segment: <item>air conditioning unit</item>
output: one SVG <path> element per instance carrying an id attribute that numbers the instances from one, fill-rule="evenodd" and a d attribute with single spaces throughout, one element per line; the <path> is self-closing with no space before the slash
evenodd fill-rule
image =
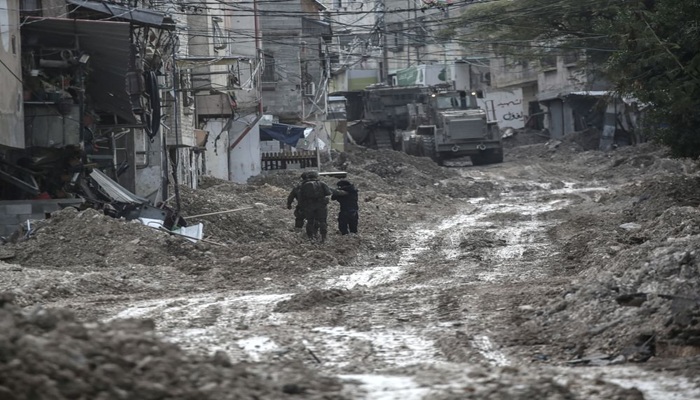
<path id="1" fill-rule="evenodd" d="M 304 87 L 304 96 L 309 97 L 314 97 L 316 92 L 315 83 L 311 82 L 309 83 L 307 83 Z"/>

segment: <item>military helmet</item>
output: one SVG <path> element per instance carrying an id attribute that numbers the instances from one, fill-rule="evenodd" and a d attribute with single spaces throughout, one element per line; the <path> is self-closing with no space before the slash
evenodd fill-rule
<path id="1" fill-rule="evenodd" d="M 319 174 L 317 171 L 313 170 L 306 172 L 307 180 L 312 180 L 317 179 L 319 178 Z"/>
<path id="2" fill-rule="evenodd" d="M 348 187 L 352 185 L 349 181 L 345 180 L 340 180 L 337 182 L 337 186 L 340 188 L 344 187 Z"/>

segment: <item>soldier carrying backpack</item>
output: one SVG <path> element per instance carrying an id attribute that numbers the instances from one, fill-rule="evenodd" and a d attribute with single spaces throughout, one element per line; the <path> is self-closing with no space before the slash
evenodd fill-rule
<path id="1" fill-rule="evenodd" d="M 306 177 L 306 181 L 303 182 L 299 189 L 299 195 L 298 200 L 304 212 L 305 219 L 307 220 L 306 229 L 307 236 L 311 239 L 317 238 L 320 232 L 320 243 L 325 242 L 327 235 L 327 216 L 328 212 L 327 207 L 329 201 L 328 197 L 333 193 L 328 185 L 319 180 L 319 175 L 317 171 L 308 171 Z"/>

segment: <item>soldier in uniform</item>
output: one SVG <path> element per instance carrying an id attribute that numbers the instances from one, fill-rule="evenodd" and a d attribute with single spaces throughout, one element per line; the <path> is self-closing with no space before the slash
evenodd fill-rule
<path id="1" fill-rule="evenodd" d="M 327 206 L 329 202 L 329 197 L 332 193 L 328 185 L 319 180 L 319 175 L 317 171 L 311 171 L 307 173 L 307 180 L 301 184 L 299 191 L 299 199 L 307 222 L 306 227 L 306 232 L 309 239 L 317 238 L 320 232 L 320 243 L 325 242 L 327 235 Z"/>
<path id="2" fill-rule="evenodd" d="M 292 205 L 296 200 L 296 205 L 294 209 L 294 215 L 295 219 L 294 230 L 296 232 L 301 232 L 304 226 L 305 217 L 304 214 L 299 197 L 299 191 L 302 185 L 307 179 L 307 172 L 301 173 L 301 182 L 296 185 L 290 192 L 287 198 L 287 209 L 292 209 Z"/>
<path id="3" fill-rule="evenodd" d="M 359 216 L 358 191 L 351 182 L 344 180 L 340 180 L 337 184 L 337 190 L 334 190 L 331 199 L 337 201 L 341 207 L 338 216 L 338 227 L 341 234 L 345 235 L 349 233 L 357 233 L 358 230 Z"/>

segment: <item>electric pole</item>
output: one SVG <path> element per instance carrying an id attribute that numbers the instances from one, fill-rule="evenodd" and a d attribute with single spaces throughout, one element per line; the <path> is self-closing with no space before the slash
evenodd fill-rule
<path id="1" fill-rule="evenodd" d="M 385 0 L 377 0 L 381 11 L 381 17 L 380 26 L 382 37 L 382 65 L 380 77 L 382 81 L 388 85 L 392 84 L 389 80 L 388 49 L 388 35 L 386 21 L 386 9 Z"/>

